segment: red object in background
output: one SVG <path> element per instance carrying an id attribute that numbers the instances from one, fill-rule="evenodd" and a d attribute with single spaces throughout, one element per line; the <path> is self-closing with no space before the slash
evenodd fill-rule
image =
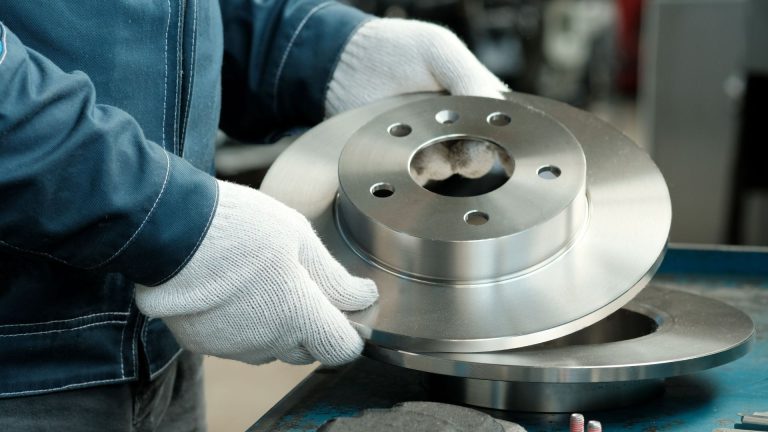
<path id="1" fill-rule="evenodd" d="M 638 60 L 639 44 L 641 21 L 644 0 L 617 0 L 616 7 L 617 5 L 618 22 L 617 24 L 618 32 L 617 36 L 618 40 L 618 59 L 617 88 L 624 93 L 634 95 L 637 93 L 638 78 Z"/>

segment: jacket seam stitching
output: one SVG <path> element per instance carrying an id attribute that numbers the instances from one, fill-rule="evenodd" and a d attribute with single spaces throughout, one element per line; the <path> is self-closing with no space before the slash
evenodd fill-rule
<path id="1" fill-rule="evenodd" d="M 167 0 L 168 10 L 168 16 L 165 35 L 164 56 L 164 86 L 163 109 L 161 142 L 164 150 L 166 149 L 166 122 L 167 100 L 168 74 L 168 55 L 169 33 L 171 18 L 172 8 L 170 0 Z"/>
<path id="2" fill-rule="evenodd" d="M 127 316 L 130 314 L 127 312 L 105 312 L 99 313 L 86 315 L 78 317 L 59 320 L 54 320 L 42 322 L 29 323 L 13 324 L 8 324 L 0 325 L 0 329 L 7 328 L 15 327 L 32 326 L 49 324 L 56 323 L 61 323 L 79 320 L 100 316 L 111 315 L 118 315 Z"/>
<path id="3" fill-rule="evenodd" d="M 91 381 L 68 384 L 63 386 L 55 387 L 48 387 L 35 390 L 31 390 L 15 392 L 6 392 L 0 393 L 0 396 L 10 396 L 15 395 L 19 396 L 24 395 L 36 394 L 49 391 L 69 389 L 70 388 L 85 386 L 93 384 L 110 383 L 125 381 L 126 377 L 122 378 L 99 380 L 95 380 Z"/>
<path id="4" fill-rule="evenodd" d="M 198 11 L 197 0 L 193 0 L 192 5 L 194 9 L 192 42 L 189 77 L 187 84 L 187 98 L 184 115 L 181 125 L 182 133 L 180 140 L 185 140 L 186 134 L 186 130 L 188 123 L 192 94 L 194 77 L 194 73 L 196 61 L 196 50 Z M 180 156 L 183 156 L 184 150 L 186 146 L 181 146 Z"/>
<path id="5" fill-rule="evenodd" d="M 145 321 L 142 327 L 141 336 L 141 341 L 144 347 L 144 351 L 147 359 L 151 359 L 152 357 L 147 339 L 148 327 L 153 318 L 149 317 Z"/>
<path id="6" fill-rule="evenodd" d="M 138 315 L 134 326 L 132 338 L 132 363 L 134 374 L 137 374 L 137 361 L 138 357 L 136 351 L 137 344 L 141 342 L 137 338 L 137 331 L 139 327 L 141 320 L 141 315 Z"/>
<path id="7" fill-rule="evenodd" d="M 183 16 L 185 4 L 184 0 L 178 3 L 177 24 L 176 63 L 176 80 L 174 104 L 173 146 L 173 154 L 179 154 L 179 121 L 180 99 L 181 95 L 180 88 L 183 84 L 179 78 L 183 60 L 182 58 L 183 28 Z"/>
<path id="8" fill-rule="evenodd" d="M 1 56 L 0 54 L 0 65 L 5 60 L 8 50 L 7 40 L 6 38 L 7 34 L 7 30 L 6 30 L 4 25 L 0 22 L 0 31 L 2 34 L 2 41 L 0 41 L 1 44 L 2 42 L 2 47 L 3 51 Z"/>
<path id="9" fill-rule="evenodd" d="M 127 326 L 127 320 L 125 324 L 125 325 L 122 326 L 120 343 L 119 347 L 120 353 L 119 351 L 120 361 L 120 369 L 121 377 L 125 377 L 124 365 L 123 352 L 123 346 L 124 342 L 125 330 Z"/>
<path id="10" fill-rule="evenodd" d="M 309 19 L 321 9 L 322 9 L 333 4 L 332 2 L 324 2 L 313 7 L 301 21 L 292 35 L 280 61 L 275 78 L 275 83 L 273 89 L 274 98 L 273 107 L 274 112 L 278 112 L 278 98 L 277 98 L 280 81 L 283 69 L 292 48 L 299 34 L 303 29 Z"/>
<path id="11" fill-rule="evenodd" d="M 50 254 L 43 252 L 22 248 L 18 246 L 14 245 L 0 239 L 0 244 L 1 244 L 7 247 L 21 252 L 28 253 L 48 258 L 58 262 L 78 268 L 85 269 L 84 267 L 76 266 L 71 264 L 67 261 Z"/>
<path id="12" fill-rule="evenodd" d="M 120 352 L 120 359 L 121 377 L 125 378 L 124 359 L 124 354 L 123 352 L 124 348 L 124 344 L 125 332 L 128 326 L 127 320 L 121 331 Z M 128 316 L 135 300 L 135 296 L 132 296 L 130 302 L 128 306 L 128 311 L 123 314 Z"/>
<path id="13" fill-rule="evenodd" d="M 0 335 L 0 338 L 27 336 L 44 334 L 57 333 L 78 330 L 90 327 L 109 324 L 126 324 L 127 321 L 110 320 L 75 327 L 66 329 L 60 329 L 44 331 L 12 334 L 4 335 Z"/>
<path id="14" fill-rule="evenodd" d="M 111 256 L 101 263 L 84 269 L 88 270 L 96 269 L 110 262 L 131 244 L 134 239 L 140 232 L 150 218 L 157 206 L 166 189 L 170 175 L 171 167 L 170 158 L 166 150 L 162 150 L 166 158 L 166 171 L 164 180 L 160 191 L 148 213 L 140 225 L 122 247 Z"/>
<path id="15" fill-rule="evenodd" d="M 167 281 L 177 274 L 188 262 L 199 247 L 210 227 L 218 206 L 219 194 L 218 184 L 217 183 L 216 195 L 208 220 L 196 243 L 192 248 L 183 261 L 166 277 L 156 282 L 151 284 L 151 286 L 157 286 Z"/>

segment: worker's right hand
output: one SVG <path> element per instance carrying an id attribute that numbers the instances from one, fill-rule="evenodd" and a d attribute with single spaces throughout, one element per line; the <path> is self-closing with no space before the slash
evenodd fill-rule
<path id="1" fill-rule="evenodd" d="M 162 318 L 184 348 L 195 352 L 257 364 L 279 359 L 292 364 L 308 364 L 316 359 L 327 365 L 343 364 L 357 358 L 363 347 L 363 342 L 341 311 L 353 311 L 369 307 L 379 297 L 373 281 L 352 276 L 330 255 L 306 219 L 301 214 L 259 191 L 230 183 L 219 182 L 219 201 L 209 229 L 197 250 L 183 269 L 171 279 L 155 287 L 137 286 L 136 299 L 139 309 L 148 316 Z"/>

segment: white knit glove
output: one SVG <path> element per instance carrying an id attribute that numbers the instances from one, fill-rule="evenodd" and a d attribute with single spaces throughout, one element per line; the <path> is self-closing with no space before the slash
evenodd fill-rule
<path id="1" fill-rule="evenodd" d="M 451 30 L 437 25 L 413 20 L 393 19 L 373 19 L 362 26 L 352 37 L 342 53 L 329 85 L 325 103 L 326 115 L 330 116 L 389 97 L 409 93 L 429 91 L 447 91 L 454 95 L 466 95 L 503 99 L 502 93 L 510 90 L 480 62 Z M 478 178 L 489 172 L 498 157 L 495 147 L 476 141 L 461 141 L 457 143 L 433 145 L 424 152 L 421 158 L 414 160 L 417 182 L 423 185 L 430 180 L 442 180 L 454 174 L 459 174 L 468 178 Z"/>
<path id="2" fill-rule="evenodd" d="M 347 44 L 331 79 L 325 101 L 326 114 L 330 116 L 389 97 L 408 93 L 445 90 L 454 95 L 464 95 L 503 98 L 502 92 L 509 91 L 507 87 L 480 62 L 456 35 L 446 28 L 433 24 L 414 20 L 394 19 L 373 19 L 360 27 Z"/>
<path id="3" fill-rule="evenodd" d="M 183 269 L 170 280 L 156 287 L 136 286 L 136 301 L 139 308 L 146 315 L 163 319 L 183 347 L 195 352 L 257 364 L 279 359 L 288 363 L 307 364 L 316 359 L 326 365 L 339 365 L 357 358 L 363 347 L 363 342 L 341 311 L 361 310 L 369 306 L 379 297 L 373 281 L 351 276 L 328 252 L 304 216 L 274 199 L 254 189 L 220 181 L 218 206 L 210 227 L 198 249 Z"/>

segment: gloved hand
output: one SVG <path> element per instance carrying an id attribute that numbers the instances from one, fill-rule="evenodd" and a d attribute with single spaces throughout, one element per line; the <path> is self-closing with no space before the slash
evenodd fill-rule
<path id="1" fill-rule="evenodd" d="M 510 90 L 476 58 L 453 32 L 437 25 L 413 20 L 393 19 L 373 19 L 362 26 L 353 36 L 345 48 L 330 82 L 325 101 L 326 114 L 330 116 L 392 96 L 423 91 L 447 91 L 454 95 L 467 95 L 503 99 L 503 93 Z M 422 185 L 431 180 L 442 180 L 454 174 L 459 174 L 468 178 L 478 178 L 489 172 L 499 156 L 495 147 L 484 142 L 468 140 L 434 145 L 424 151 L 414 161 L 417 182 Z"/>
<path id="2" fill-rule="evenodd" d="M 326 115 L 330 116 L 392 96 L 416 92 L 445 90 L 454 95 L 479 96 L 502 99 L 508 88 L 479 61 L 456 35 L 446 28 L 434 24 L 413 20 L 377 18 L 362 25 L 351 38 L 342 54 L 330 81 L 325 101 Z"/>
<path id="3" fill-rule="evenodd" d="M 341 311 L 359 310 L 369 306 L 379 297 L 373 281 L 351 276 L 328 252 L 304 216 L 267 195 L 250 188 L 220 181 L 218 206 L 208 231 L 197 250 L 186 265 L 176 276 L 156 287 L 136 286 L 136 301 L 139 308 L 146 315 L 163 319 L 183 347 L 192 351 L 259 365 L 276 359 L 295 364 L 308 364 L 316 359 L 327 365 L 343 364 L 356 358 L 363 348 L 363 342 Z"/>

